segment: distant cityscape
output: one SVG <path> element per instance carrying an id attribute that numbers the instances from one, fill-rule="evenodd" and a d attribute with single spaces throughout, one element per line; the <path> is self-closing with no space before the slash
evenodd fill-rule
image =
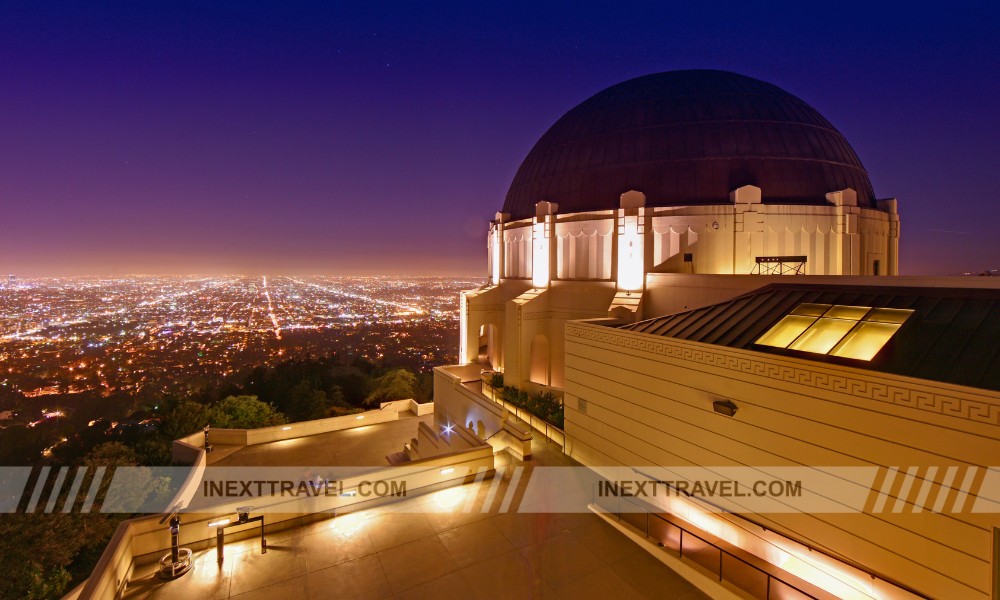
<path id="1" fill-rule="evenodd" d="M 473 278 L 444 278 L 231 276 L 227 277 L 17 278 L 10 275 L 0 291 L 0 390 L 29 397 L 83 393 L 183 393 L 218 384 L 258 366 L 300 356 L 321 356 L 336 352 L 348 360 L 359 358 L 378 364 L 405 366 L 419 372 L 457 360 L 458 291 L 483 283 Z"/>

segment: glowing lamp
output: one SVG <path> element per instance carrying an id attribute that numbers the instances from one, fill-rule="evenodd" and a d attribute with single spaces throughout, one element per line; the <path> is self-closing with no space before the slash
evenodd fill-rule
<path id="1" fill-rule="evenodd" d="M 644 244 L 639 217 L 635 215 L 627 215 L 622 218 L 622 226 L 619 233 L 618 268 L 618 289 L 626 291 L 637 291 L 642 289 L 644 274 Z"/>

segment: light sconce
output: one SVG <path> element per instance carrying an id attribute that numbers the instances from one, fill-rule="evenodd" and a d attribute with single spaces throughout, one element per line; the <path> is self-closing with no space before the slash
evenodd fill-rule
<path id="1" fill-rule="evenodd" d="M 734 417 L 738 409 L 737 405 L 729 399 L 717 400 L 713 401 L 713 410 L 717 413 L 730 417 Z"/>

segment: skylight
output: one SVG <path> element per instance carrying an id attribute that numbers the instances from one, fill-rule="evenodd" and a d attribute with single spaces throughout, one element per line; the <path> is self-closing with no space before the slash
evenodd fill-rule
<path id="1" fill-rule="evenodd" d="M 798 306 L 757 340 L 755 344 L 793 350 L 868 361 L 874 358 L 900 327 L 913 314 L 913 310 L 822 304 L 803 303 Z"/>

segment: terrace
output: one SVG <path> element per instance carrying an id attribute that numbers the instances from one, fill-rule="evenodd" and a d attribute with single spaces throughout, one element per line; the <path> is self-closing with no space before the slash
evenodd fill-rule
<path id="1" fill-rule="evenodd" d="M 517 469 L 526 463 L 501 457 L 496 476 L 384 505 L 372 507 L 267 535 L 267 554 L 260 553 L 259 539 L 251 538 L 226 544 L 224 564 L 218 565 L 214 546 L 197 550 L 192 571 L 173 582 L 158 579 L 154 563 L 143 565 L 133 571 L 124 599 L 238 598 L 244 600 L 290 597 L 305 598 L 345 597 L 354 598 L 436 598 L 445 597 L 507 599 L 540 598 L 598 598 L 700 600 L 709 597 L 593 512 L 551 514 L 504 511 L 516 505 L 518 496 Z M 568 464 L 569 460 L 550 444 L 536 443 L 533 464 Z"/>

